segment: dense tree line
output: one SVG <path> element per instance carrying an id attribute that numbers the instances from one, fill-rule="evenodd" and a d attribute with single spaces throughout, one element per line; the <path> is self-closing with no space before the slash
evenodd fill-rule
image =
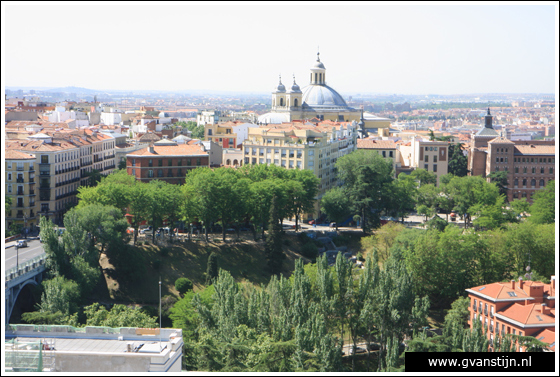
<path id="1" fill-rule="evenodd" d="M 319 258 L 317 264 L 304 266 L 301 260 L 297 260 L 295 271 L 289 279 L 273 276 L 267 286 L 258 287 L 237 284 L 227 271 L 221 270 L 213 285 L 199 293 L 188 294 L 171 309 L 173 325 L 183 329 L 186 343 L 185 367 L 189 370 L 222 371 L 254 371 L 258 372 L 279 371 L 342 371 L 342 339 L 349 336 L 354 348 L 359 341 L 378 342 L 381 348 L 375 370 L 389 370 L 398 366 L 399 343 L 426 324 L 429 301 L 413 294 L 411 277 L 402 259 L 396 255 L 388 260 L 384 268 L 379 268 L 375 252 L 367 259 L 365 269 L 357 270 L 339 253 L 335 266 L 329 268 L 326 257 Z"/>

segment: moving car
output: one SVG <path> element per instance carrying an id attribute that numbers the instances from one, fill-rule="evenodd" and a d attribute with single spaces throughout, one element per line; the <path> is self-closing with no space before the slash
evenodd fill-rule
<path id="1" fill-rule="evenodd" d="M 368 351 L 365 348 L 361 347 L 356 347 L 356 354 L 361 353 L 365 353 Z M 353 354 L 353 347 L 350 347 L 349 350 L 348 354 L 351 355 Z"/>
<path id="2" fill-rule="evenodd" d="M 18 248 L 27 247 L 28 245 L 26 241 L 24 240 L 18 240 L 16 244 Z"/>

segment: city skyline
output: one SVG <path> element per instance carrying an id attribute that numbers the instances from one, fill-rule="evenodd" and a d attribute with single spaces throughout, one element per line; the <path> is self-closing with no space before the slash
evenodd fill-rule
<path id="1" fill-rule="evenodd" d="M 107 4 L 2 3 L 2 74 L 5 87 L 57 87 L 74 86 L 97 90 L 212 91 L 266 93 L 272 91 L 281 74 L 283 85 L 291 86 L 293 74 L 301 87 L 308 85 L 308 73 L 319 52 L 327 71 L 327 84 L 344 93 L 460 94 L 475 93 L 556 93 L 558 60 L 555 38 L 558 34 L 555 24 L 558 8 L 550 3 L 537 5 L 425 4 L 330 3 L 319 6 L 315 3 L 257 3 L 187 3 L 141 3 L 132 8 L 128 3 Z M 24 41 L 36 41 L 39 36 L 45 50 L 37 54 L 29 53 L 30 45 Z M 48 22 L 59 15 L 60 22 Z"/>

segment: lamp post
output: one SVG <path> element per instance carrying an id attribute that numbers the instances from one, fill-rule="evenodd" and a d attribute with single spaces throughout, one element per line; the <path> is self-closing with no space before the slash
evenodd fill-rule
<path id="1" fill-rule="evenodd" d="M 25 239 L 27 239 L 27 235 L 28 231 L 27 226 L 27 221 L 28 217 L 24 214 L 23 218 L 24 220 L 24 235 Z"/>
<path id="2" fill-rule="evenodd" d="M 160 353 L 161 351 L 161 278 L 160 276 L 159 283 L 159 343 Z"/>
<path id="3" fill-rule="evenodd" d="M 16 249 L 16 272 L 19 277 L 19 246 L 17 240 L 15 245 Z"/>

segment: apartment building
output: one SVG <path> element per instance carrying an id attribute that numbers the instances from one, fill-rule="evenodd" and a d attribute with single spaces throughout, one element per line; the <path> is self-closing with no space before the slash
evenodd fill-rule
<path id="1" fill-rule="evenodd" d="M 36 197 L 37 198 L 35 176 L 36 159 L 35 154 L 24 153 L 14 150 L 8 150 L 5 154 L 5 193 L 6 197 L 10 197 L 12 201 L 11 207 L 6 216 L 6 227 L 10 227 L 13 225 L 20 226 L 24 229 L 32 230 L 38 223 Z"/>
<path id="2" fill-rule="evenodd" d="M 417 169 L 424 169 L 436 174 L 437 178 L 437 185 L 439 185 L 439 180 L 441 176 L 448 173 L 448 142 L 432 141 L 412 137 L 412 139 L 409 143 L 401 144 L 399 149 L 400 151 L 401 165 L 411 167 Z"/>
<path id="3" fill-rule="evenodd" d="M 31 136 L 26 140 L 6 140 L 6 151 L 14 150 L 35 155 L 38 168 L 39 197 L 37 203 L 37 214 L 47 217 L 57 224 L 62 225 L 63 216 L 69 204 L 78 202 L 76 196 L 80 178 L 79 168 L 80 170 L 79 148 L 71 142 L 61 139 L 55 139 L 51 136 L 41 133 Z"/>
<path id="4" fill-rule="evenodd" d="M 210 167 L 210 161 L 209 154 L 203 145 L 176 144 L 174 145 L 157 146 L 153 145 L 128 154 L 126 162 L 127 169 L 127 173 L 142 182 L 148 182 L 152 180 L 157 179 L 170 183 L 179 185 L 184 183 L 186 174 L 190 170 L 200 167 Z"/>
<path id="5" fill-rule="evenodd" d="M 224 123 L 206 124 L 205 127 L 205 140 L 212 141 L 220 145 L 224 148 L 235 148 L 245 140 L 248 136 L 248 128 L 257 128 L 259 125 L 250 123 L 229 121 Z"/>
<path id="6" fill-rule="evenodd" d="M 486 176 L 493 172 L 506 171 L 508 176 L 507 195 L 508 201 L 524 198 L 531 202 L 535 192 L 543 188 L 550 180 L 555 179 L 555 147 L 554 142 L 541 141 L 539 145 L 532 141 L 520 141 L 514 142 L 503 137 L 498 137 L 488 142 L 486 164 L 484 176 Z"/>
<path id="7" fill-rule="evenodd" d="M 320 179 L 318 196 L 319 200 L 324 193 L 338 184 L 335 166 L 337 159 L 351 152 L 356 150 L 357 130 L 357 122 L 345 122 L 334 126 L 329 123 L 315 125 L 290 123 L 286 124 L 262 126 L 249 129 L 248 138 L 243 143 L 244 164 L 272 164 L 292 169 L 295 168 L 312 170 L 316 176 Z"/>
<path id="8" fill-rule="evenodd" d="M 546 341 L 550 344 L 549 348 L 554 349 L 554 336 L 549 333 L 555 331 L 555 276 L 551 276 L 551 284 L 534 281 L 525 281 L 521 278 L 517 281 L 513 280 L 509 282 L 493 283 L 475 287 L 466 290 L 470 299 L 468 324 L 472 328 L 474 321 L 481 321 L 489 341 L 489 347 L 493 350 L 495 339 L 506 334 L 525 336 L 533 336 L 542 341 Z M 518 343 L 516 347 L 517 351 L 525 351 Z"/>
<path id="9" fill-rule="evenodd" d="M 203 125 L 210 124 L 214 124 L 226 122 L 232 120 L 232 117 L 222 111 L 218 110 L 204 110 L 197 113 L 196 120 L 198 126 Z"/>
<path id="10" fill-rule="evenodd" d="M 391 163 L 396 173 L 397 167 L 401 167 L 400 158 L 400 151 L 397 147 L 397 144 L 392 140 L 385 140 L 363 139 L 357 139 L 357 149 L 371 150 L 379 153 L 383 158 L 391 160 Z"/>

